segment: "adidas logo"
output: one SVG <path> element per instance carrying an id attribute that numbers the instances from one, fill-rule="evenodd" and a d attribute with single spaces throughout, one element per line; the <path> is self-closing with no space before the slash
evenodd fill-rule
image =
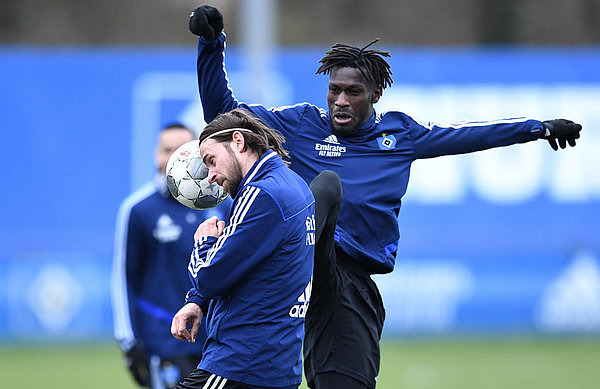
<path id="1" fill-rule="evenodd" d="M 293 318 L 305 318 L 309 303 L 312 289 L 312 279 L 307 285 L 303 293 L 297 298 L 298 304 L 293 305 L 290 309 L 289 316 Z"/>
<path id="2" fill-rule="evenodd" d="M 336 136 L 332 134 L 324 139 L 323 141 L 329 143 L 336 144 L 340 144 Z"/>

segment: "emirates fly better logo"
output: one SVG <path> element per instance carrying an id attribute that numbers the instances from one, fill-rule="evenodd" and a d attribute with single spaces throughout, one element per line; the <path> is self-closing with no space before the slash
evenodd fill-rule
<path id="1" fill-rule="evenodd" d="M 324 144 L 322 143 L 315 143 L 315 150 L 318 151 L 318 156 L 325 157 L 339 157 L 346 152 L 346 146 L 341 146 L 336 136 L 332 134 L 323 140 Z"/>

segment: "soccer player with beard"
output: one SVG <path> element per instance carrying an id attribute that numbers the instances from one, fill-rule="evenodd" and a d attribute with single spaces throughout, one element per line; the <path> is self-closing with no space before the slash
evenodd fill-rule
<path id="1" fill-rule="evenodd" d="M 234 110 L 219 116 L 207 125 L 200 136 L 200 153 L 207 168 L 209 181 L 223 186 L 234 201 L 227 220 L 213 217 L 200 224 L 194 236 L 195 244 L 188 268 L 193 287 L 188 293 L 185 304 L 173 319 L 171 333 L 178 339 L 194 342 L 202 319 L 206 317 L 207 337 L 199 366 L 179 384 L 178 388 L 214 388 L 227 389 L 250 388 L 298 388 L 302 378 L 301 350 L 303 341 L 306 310 L 310 299 L 315 236 L 314 198 L 307 184 L 283 162 L 287 155 L 281 144 L 284 138 L 244 110 Z"/>
<path id="2" fill-rule="evenodd" d="M 548 140 L 552 148 L 574 146 L 582 127 L 569 120 L 559 119 L 546 121 L 524 118 L 517 118 L 443 126 L 433 123 L 421 124 L 403 112 L 393 111 L 376 114 L 374 107 L 384 90 L 392 84 L 391 68 L 385 59 L 390 54 L 369 48 L 375 41 L 362 48 L 336 43 L 321 60 L 317 73 L 330 76 L 327 95 L 328 111 L 308 103 L 274 109 L 237 102 L 229 85 L 224 66 L 225 39 L 223 17 L 216 8 L 204 5 L 191 12 L 189 23 L 191 32 L 199 36 L 197 66 L 199 90 L 206 122 L 212 120 L 216 115 L 240 107 L 254 114 L 264 122 L 284 135 L 291 158 L 291 168 L 309 183 L 322 170 L 333 170 L 341 179 L 344 195 L 333 242 L 316 246 L 313 292 L 306 320 L 306 334 L 304 347 L 305 373 L 310 388 L 375 388 L 380 362 L 379 342 L 385 315 L 382 299 L 370 275 L 388 273 L 393 270 L 399 240 L 398 217 L 402 197 L 406 192 L 411 164 L 418 159 L 471 152 L 543 139 Z"/>

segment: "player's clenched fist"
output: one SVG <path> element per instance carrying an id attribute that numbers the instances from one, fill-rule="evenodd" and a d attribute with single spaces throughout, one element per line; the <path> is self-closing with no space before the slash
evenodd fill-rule
<path id="1" fill-rule="evenodd" d="M 181 308 L 173 318 L 171 328 L 171 332 L 174 337 L 179 340 L 186 340 L 194 344 L 203 315 L 201 308 L 196 303 L 188 303 Z M 188 322 L 191 327 L 192 328 L 188 329 Z"/>
<path id="2" fill-rule="evenodd" d="M 212 40 L 218 37 L 223 30 L 224 26 L 223 17 L 217 8 L 207 5 L 202 5 L 194 10 L 190 15 L 189 24 L 189 28 L 192 33 L 207 40 Z"/>
<path id="3" fill-rule="evenodd" d="M 199 225 L 194 235 L 194 241 L 198 241 L 203 237 L 211 236 L 215 237 L 219 237 L 222 233 L 225 227 L 225 222 L 220 220 L 215 215 L 205 221 Z"/>

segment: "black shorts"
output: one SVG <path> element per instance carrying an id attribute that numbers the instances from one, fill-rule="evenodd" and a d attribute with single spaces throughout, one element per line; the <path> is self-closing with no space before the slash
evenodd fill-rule
<path id="1" fill-rule="evenodd" d="M 313 287 L 310 304 L 307 312 L 304 348 L 304 368 L 309 387 L 314 387 L 315 376 L 321 373 L 336 372 L 353 378 L 363 383 L 370 388 L 374 388 L 380 365 L 380 350 L 379 343 L 385 317 L 383 302 L 375 282 L 371 279 L 369 271 L 361 266 L 358 261 L 351 258 L 336 248 L 323 257 L 315 257 L 315 269 L 313 277 Z"/>
<path id="2" fill-rule="evenodd" d="M 176 389 L 264 389 L 265 387 L 260 387 L 246 384 L 234 381 L 228 379 L 201 369 L 195 369 L 184 379 L 179 383 Z M 293 385 L 292 386 L 288 386 L 278 389 L 297 389 L 298 385 Z"/>
<path id="3" fill-rule="evenodd" d="M 201 369 L 195 369 L 177 385 L 176 389 L 248 389 L 248 387 L 241 383 L 229 380 L 225 378 Z"/>

